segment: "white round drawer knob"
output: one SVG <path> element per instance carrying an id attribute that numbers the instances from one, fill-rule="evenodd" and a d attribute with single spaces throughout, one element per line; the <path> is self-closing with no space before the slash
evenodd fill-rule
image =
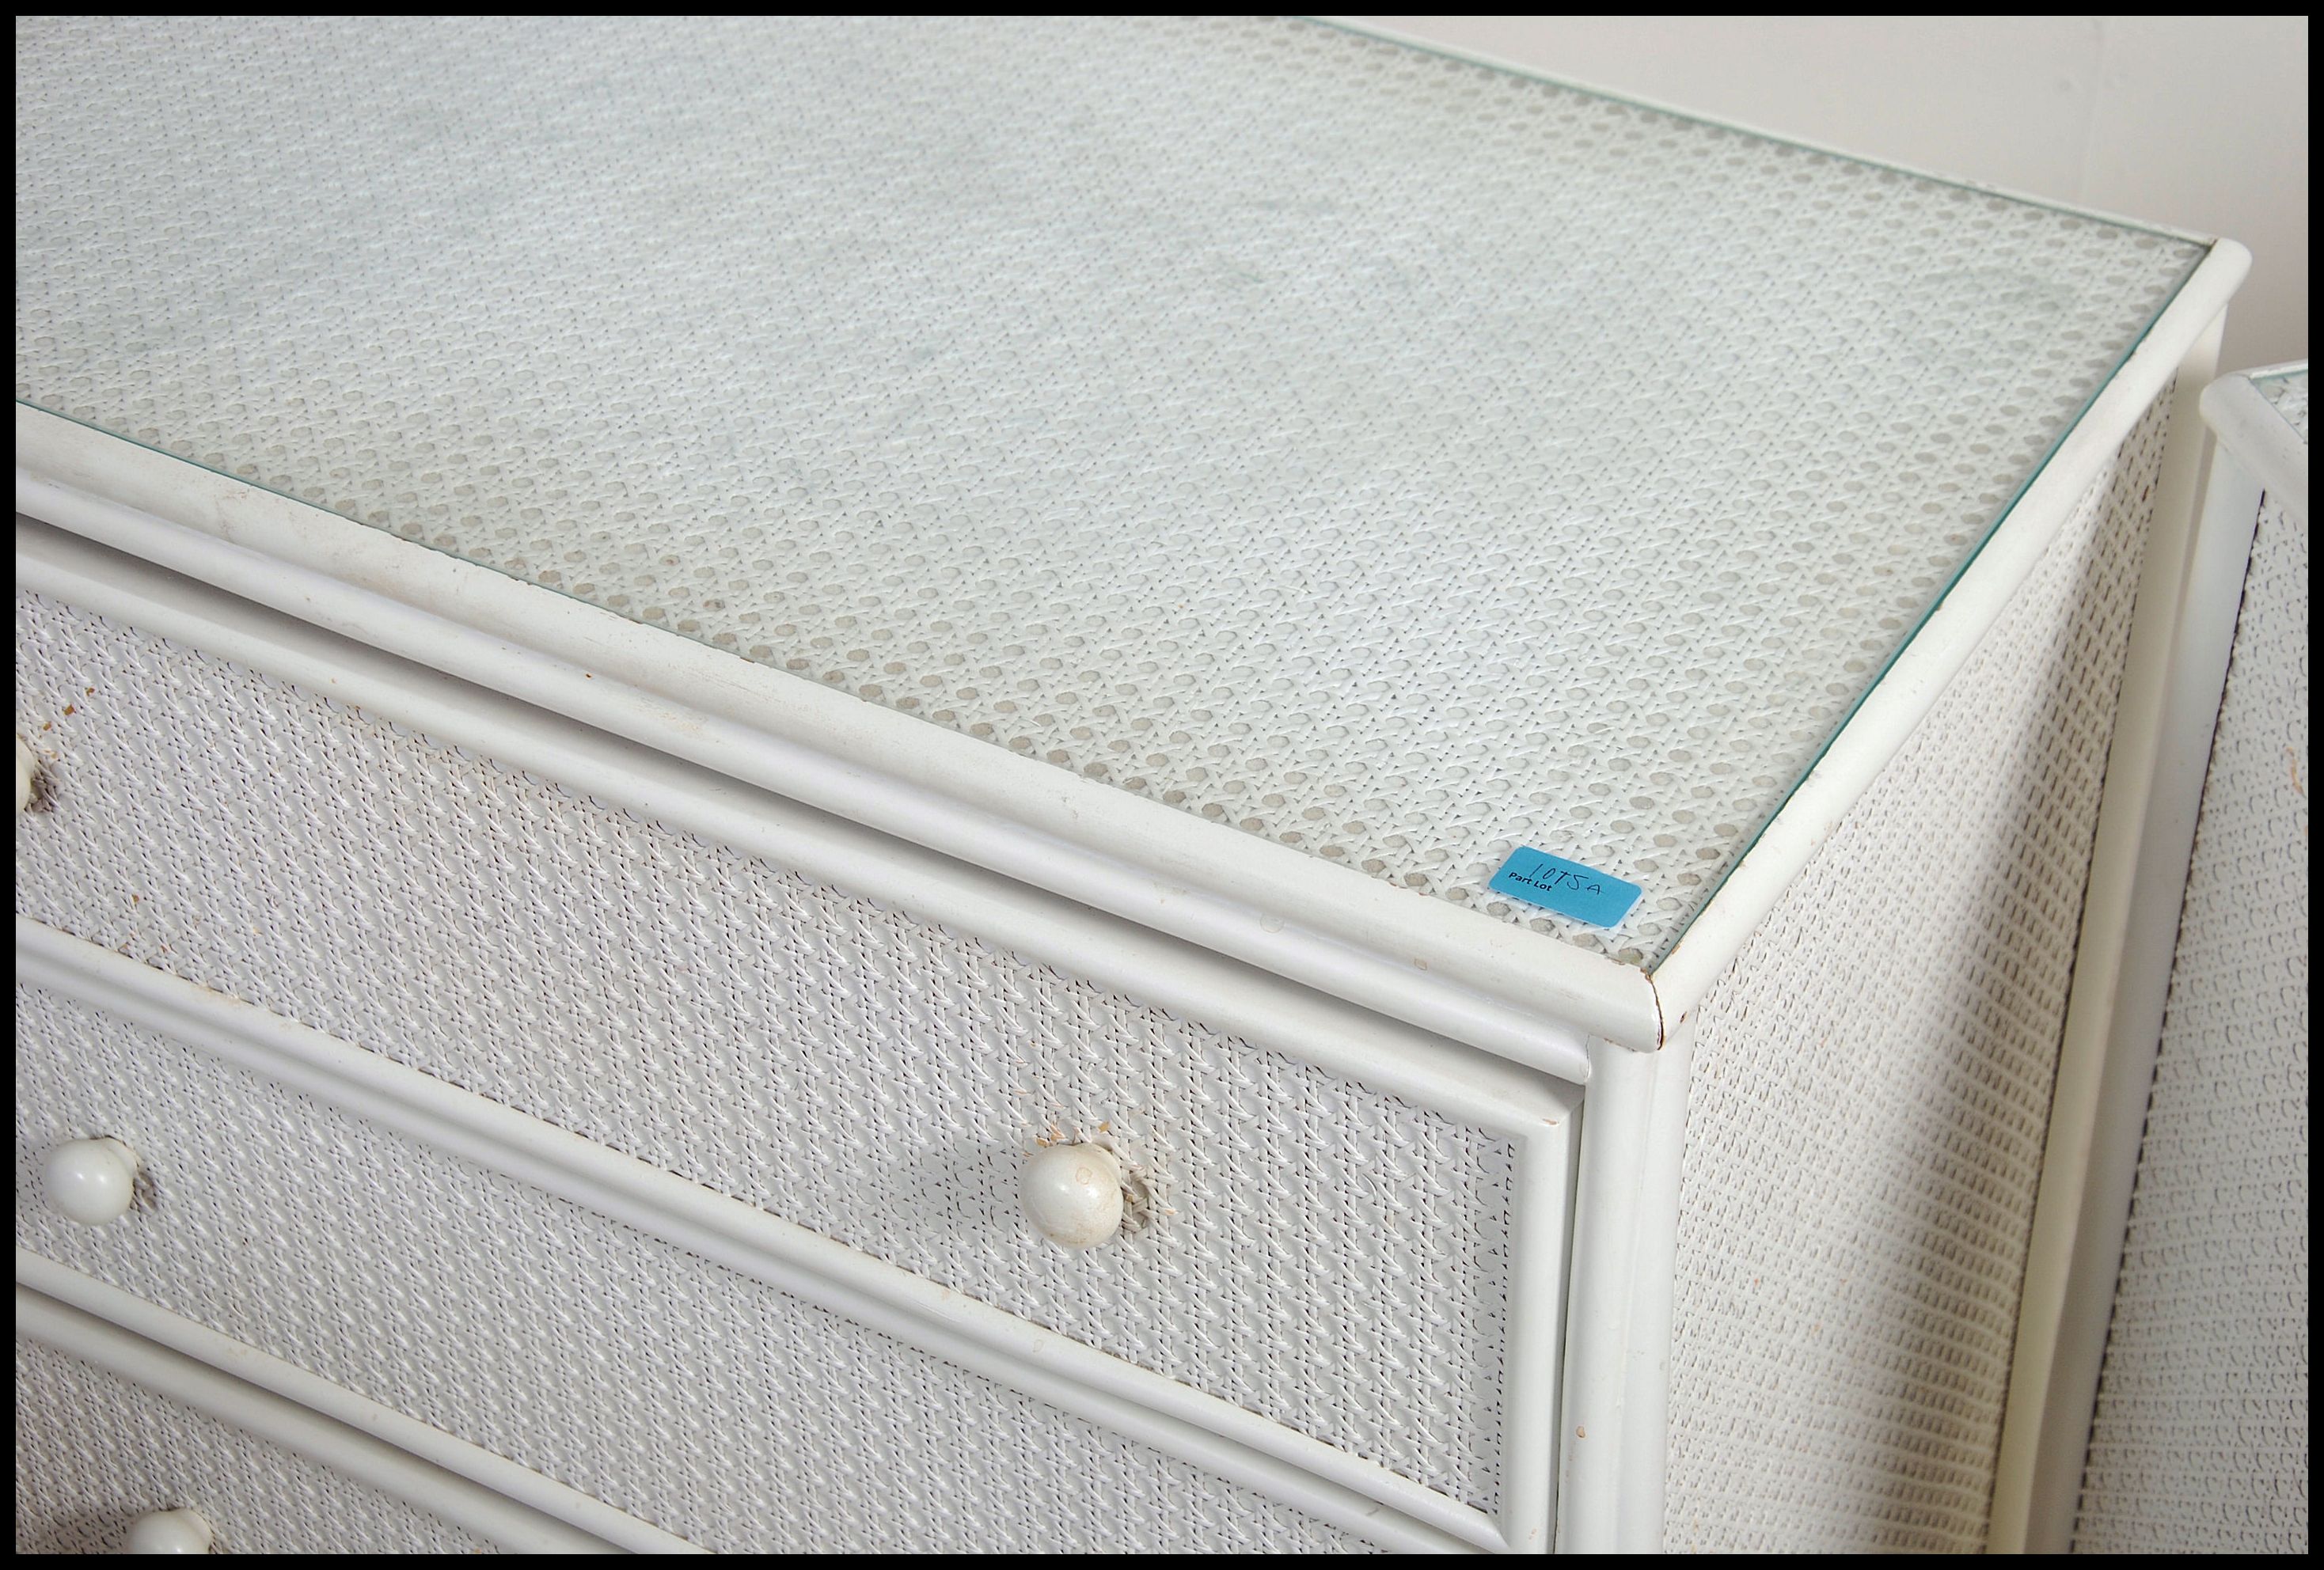
<path id="1" fill-rule="evenodd" d="M 33 792 L 33 777 L 37 766 L 37 758 L 20 734 L 15 739 L 16 784 L 18 799 L 18 811 L 23 812 L 29 806 Z"/>
<path id="2" fill-rule="evenodd" d="M 1122 1217 L 1124 1198 L 1121 1170 L 1112 1152 L 1094 1144 L 1050 1145 L 1033 1152 L 1022 1171 L 1021 1191 L 1025 1211 L 1035 1228 L 1051 1241 L 1069 1249 L 1086 1249 L 1102 1244 L 1116 1234 Z"/>
<path id="3" fill-rule="evenodd" d="M 133 1150 L 123 1143 L 107 1137 L 73 1141 L 58 1146 L 50 1152 L 45 1164 L 45 1189 L 51 1206 L 68 1219 L 96 1226 L 115 1220 L 130 1207 L 139 1162 Z"/>
<path id="4" fill-rule="evenodd" d="M 208 1554 L 213 1545 L 213 1532 L 205 1519 L 189 1508 L 143 1514 L 129 1527 L 125 1551 L 134 1554 Z"/>

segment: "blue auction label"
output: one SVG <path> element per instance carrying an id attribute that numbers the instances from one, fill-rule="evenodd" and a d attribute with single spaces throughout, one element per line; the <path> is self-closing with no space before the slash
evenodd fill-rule
<path id="1" fill-rule="evenodd" d="M 1629 913 L 1642 892 L 1641 886 L 1534 849 L 1521 847 L 1512 853 L 1489 882 L 1491 891 L 1602 927 L 1614 928 Z"/>

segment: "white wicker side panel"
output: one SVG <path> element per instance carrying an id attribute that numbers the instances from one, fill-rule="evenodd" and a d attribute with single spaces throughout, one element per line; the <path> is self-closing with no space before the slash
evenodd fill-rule
<path id="1" fill-rule="evenodd" d="M 2262 508 L 2204 793 L 2073 1545 L 2076 1551 L 2306 1552 L 2309 1536 L 2308 1357 L 2309 807 L 2307 527 L 2271 503 Z"/>
<path id="2" fill-rule="evenodd" d="M 1827 844 L 1702 1008 L 1683 1161 L 1673 1336 L 1665 1544 L 1671 1550 L 1968 1550 L 1982 1545 L 2054 1070 L 2118 682 L 2167 417 L 2167 390 L 2081 504 L 2007 614 L 1903 751 Z"/>
<path id="3" fill-rule="evenodd" d="M 15 1356 L 15 1549 L 21 1553 L 121 1553 L 127 1528 L 137 1516 L 158 1510 L 191 1507 L 210 1524 L 217 1552 L 287 1554 L 388 1553 L 467 1554 L 498 1552 L 496 1547 L 392 1497 L 54 1349 L 18 1341 Z"/>
<path id="4" fill-rule="evenodd" d="M 689 1539 L 722 1551 L 1362 1552 L 1370 1545 L 1308 1516 L 503 1175 L 466 1163 L 66 997 L 18 987 L 17 1235 L 20 1244 L 478 1445 Z M 39 1157 L 59 1139 L 96 1128 L 125 1139 L 139 1153 L 148 1190 L 127 1217 L 97 1229 L 63 1221 L 40 1200 Z"/>

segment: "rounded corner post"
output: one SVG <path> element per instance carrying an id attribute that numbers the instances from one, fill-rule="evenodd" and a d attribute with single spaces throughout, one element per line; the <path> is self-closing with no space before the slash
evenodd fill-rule
<path id="1" fill-rule="evenodd" d="M 2250 261 L 2242 246 L 2219 242 L 2212 313 L 2181 351 L 2162 479 L 2132 625 L 2064 1024 L 1997 1466 L 1987 1547 L 1993 1552 L 2062 1552 L 2070 1546 L 2121 1257 L 2213 723 L 2225 682 L 2250 527 L 2220 528 L 2219 488 L 2236 482 L 2213 463 L 2209 505 L 2199 508 L 2198 485 L 2217 364 L 2227 298 Z M 2208 257 L 2187 288 L 2214 265 Z"/>
<path id="2" fill-rule="evenodd" d="M 1686 1015 L 1673 1027 L 1659 1051 L 1641 1052 L 1602 1040 L 1591 1042 L 1592 1078 L 1582 1106 L 1581 1180 L 1575 1204 L 1563 1403 L 1559 1416 L 1556 1547 L 1559 1553 L 1654 1552 L 1661 1547 L 1665 1496 L 1670 1352 L 1683 1148 L 1693 1041 L 1692 1018 Z"/>

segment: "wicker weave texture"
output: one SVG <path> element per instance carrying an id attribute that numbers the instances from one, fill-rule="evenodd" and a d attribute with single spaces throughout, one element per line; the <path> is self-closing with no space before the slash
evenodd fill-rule
<path id="1" fill-rule="evenodd" d="M 1499 1507 L 1515 1157 L 1508 1141 L 881 905 L 659 826 L 239 667 L 27 594 L 17 602 L 19 726 L 47 756 L 40 810 L 19 816 L 17 909 L 45 923 L 409 1063 L 1351 1451 L 1487 1511 Z M 1037 1142 L 1063 1135 L 1111 1143 L 1153 1190 L 1141 1229 L 1115 1246 L 1069 1255 L 1030 1232 L 1018 1206 L 1015 1170 Z"/>
<path id="2" fill-rule="evenodd" d="M 2205 786 L 2074 1540 L 2077 1551 L 2306 1552 L 2309 1538 L 2309 706 L 2307 525 L 2267 503 L 2260 516 Z"/>
<path id="3" fill-rule="evenodd" d="M 20 32 L 18 395 L 378 527 L 1164 803 L 1394 883 L 1637 962 L 1658 958 L 2195 260 L 2200 247 L 1711 126 L 1303 22 L 1216 18 L 656 18 L 35 19 Z M 1519 843 L 1607 868 L 1646 889 L 1630 922 L 1609 933 L 1489 895 L 1485 880 Z"/>
<path id="4" fill-rule="evenodd" d="M 1974 1550 L 1982 1545 L 2060 1034 L 2129 617 L 2167 417 L 2158 403 L 2088 494 L 1998 626 L 1905 747 L 1824 847 L 1703 1005 L 1684 1152 L 1674 1335 L 1666 1544 L 1672 1550 Z"/>
<path id="5" fill-rule="evenodd" d="M 18 988 L 18 1243 L 720 1551 L 1250 1552 L 1363 1550 L 1369 1546 L 1313 1519 L 515 1180 L 457 1161 L 75 1002 Z M 93 1131 L 122 1137 L 139 1152 L 151 1192 L 128 1217 L 102 1229 L 74 1226 L 41 1203 L 38 1159 L 56 1141 Z"/>
<path id="6" fill-rule="evenodd" d="M 252 1554 L 489 1554 L 497 1548 L 420 1510 L 61 1352 L 19 1340 L 15 1356 L 15 1548 L 20 1553 L 120 1554 L 132 1521 L 152 1510 L 191 1507 L 209 1523 L 217 1552 Z"/>

